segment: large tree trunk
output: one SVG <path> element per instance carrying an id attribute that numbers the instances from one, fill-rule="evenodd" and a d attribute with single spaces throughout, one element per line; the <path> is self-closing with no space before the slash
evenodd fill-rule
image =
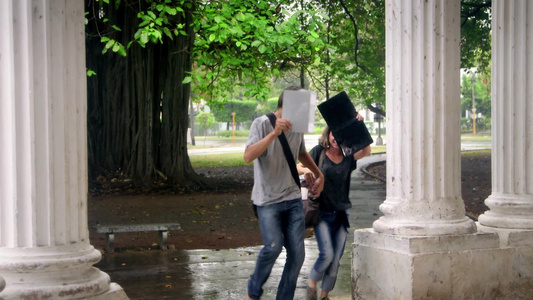
<path id="1" fill-rule="evenodd" d="M 150 186 L 158 177 L 167 179 L 169 183 L 191 188 L 203 183 L 193 170 L 187 152 L 188 103 L 190 91 L 190 86 L 181 83 L 186 73 L 191 70 L 191 52 L 194 34 L 191 27 L 192 15 L 189 9 L 184 16 L 178 13 L 176 22 L 185 23 L 188 35 L 165 39 L 163 44 L 152 45 L 148 44 L 145 49 L 134 43 L 128 51 L 127 57 L 122 57 L 115 53 L 101 54 L 103 46 L 98 35 L 106 29 L 102 26 L 97 28 L 95 22 L 90 22 L 87 28 L 87 66 L 98 74 L 88 78 L 88 103 L 89 175 L 92 182 L 99 174 L 119 173 L 132 179 L 135 184 Z M 137 12 L 130 8 L 144 5 L 143 1 L 131 5 L 126 1 L 116 11 L 114 5 L 105 5 L 105 17 L 109 19 L 109 24 L 117 24 L 123 31 L 114 33 L 112 37 L 126 45 L 134 35 L 138 24 Z M 88 1 L 89 21 L 94 17 L 93 3 Z"/>

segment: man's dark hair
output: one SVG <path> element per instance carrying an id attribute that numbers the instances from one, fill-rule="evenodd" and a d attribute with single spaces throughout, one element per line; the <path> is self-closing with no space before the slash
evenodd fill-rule
<path id="1" fill-rule="evenodd" d="M 282 108 L 283 106 L 283 93 L 284 91 L 291 90 L 298 90 L 303 89 L 299 86 L 290 86 L 286 88 L 285 88 L 283 92 L 279 96 L 277 108 Z"/>

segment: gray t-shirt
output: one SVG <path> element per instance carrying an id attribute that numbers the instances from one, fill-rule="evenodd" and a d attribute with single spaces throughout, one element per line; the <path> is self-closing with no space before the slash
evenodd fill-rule
<path id="1" fill-rule="evenodd" d="M 292 200 L 297 198 L 301 198 L 301 192 L 292 176 L 280 142 L 277 137 L 258 158 L 254 160 L 254 186 L 252 192 L 252 199 L 254 204 L 260 206 L 277 203 L 288 200 Z M 254 120 L 250 129 L 250 134 L 246 144 L 246 148 L 262 139 L 271 132 L 273 128 L 267 116 L 264 115 Z M 303 133 L 285 132 L 286 137 L 296 163 L 299 155 L 306 152 Z"/>

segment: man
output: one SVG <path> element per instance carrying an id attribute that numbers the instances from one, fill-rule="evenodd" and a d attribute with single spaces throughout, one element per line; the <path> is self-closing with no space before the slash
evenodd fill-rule
<path id="1" fill-rule="evenodd" d="M 300 189 L 292 176 L 278 136 L 283 133 L 286 137 L 295 161 L 299 160 L 313 172 L 316 179 L 310 190 L 311 195 L 318 197 L 323 188 L 324 180 L 323 175 L 305 148 L 303 133 L 291 132 L 291 121 L 282 118 L 283 92 L 278 99 L 278 108 L 274 113 L 276 120 L 274 129 L 267 116 L 262 116 L 253 121 L 244 154 L 244 161 L 249 162 L 254 161 L 254 185 L 252 193 L 252 200 L 258 216 L 264 246 L 259 254 L 254 272 L 248 282 L 248 299 L 259 299 L 263 292 L 263 285 L 269 277 L 272 268 L 283 247 L 286 247 L 287 257 L 281 280 L 279 284 L 276 299 L 280 300 L 293 299 L 298 276 L 305 257 L 304 237 L 305 233 L 305 221 Z M 284 90 L 299 90 L 299 87 L 291 86 Z"/>

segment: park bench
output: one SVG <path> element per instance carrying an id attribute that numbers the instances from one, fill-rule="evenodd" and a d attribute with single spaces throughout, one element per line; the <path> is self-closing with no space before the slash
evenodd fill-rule
<path id="1" fill-rule="evenodd" d="M 160 249 L 167 250 L 167 246 L 168 234 L 169 230 L 180 230 L 181 228 L 180 224 L 176 223 L 159 223 L 155 224 L 138 224 L 116 225 L 100 225 L 94 226 L 96 233 L 102 234 L 106 234 L 106 244 L 105 249 L 107 253 L 114 253 L 114 233 L 120 233 L 143 232 L 158 231 L 158 242 Z"/>

